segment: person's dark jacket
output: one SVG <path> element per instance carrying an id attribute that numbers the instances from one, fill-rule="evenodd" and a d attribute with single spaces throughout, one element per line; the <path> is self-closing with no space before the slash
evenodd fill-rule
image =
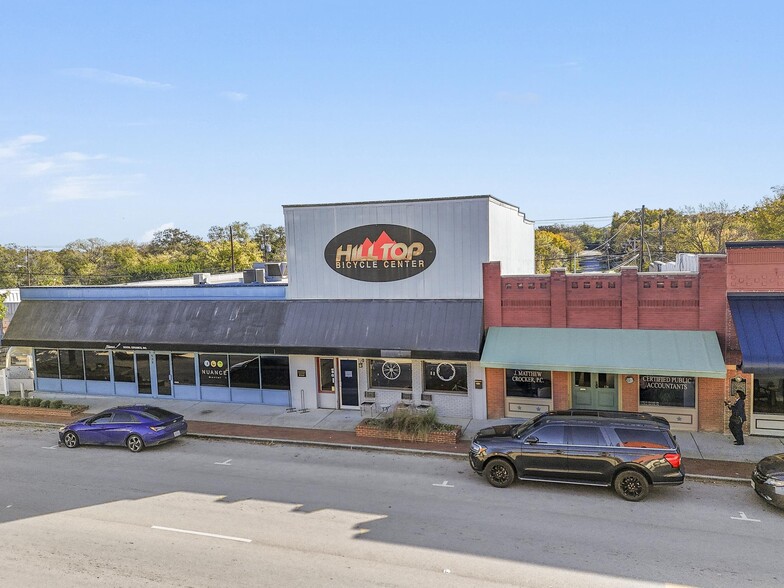
<path id="1" fill-rule="evenodd" d="M 741 423 L 746 422 L 745 405 L 744 399 L 738 398 L 735 403 L 731 407 L 731 416 L 739 418 Z"/>

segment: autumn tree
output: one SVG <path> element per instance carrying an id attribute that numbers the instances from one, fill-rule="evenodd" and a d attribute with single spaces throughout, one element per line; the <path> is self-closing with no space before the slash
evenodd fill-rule
<path id="1" fill-rule="evenodd" d="M 776 240 L 780 240 L 784 239 L 784 185 L 771 187 L 773 195 L 762 199 L 756 205 L 748 214 L 748 219 L 755 239 Z"/>

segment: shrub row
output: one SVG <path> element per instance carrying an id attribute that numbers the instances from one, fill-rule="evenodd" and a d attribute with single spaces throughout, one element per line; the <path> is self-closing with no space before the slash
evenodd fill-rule
<path id="1" fill-rule="evenodd" d="M 62 400 L 54 400 L 35 398 L 21 398 L 5 396 L 0 396 L 0 405 L 25 406 L 47 408 L 52 408 L 56 409 L 63 408 L 73 409 L 76 405 L 65 405 Z"/>
<path id="2" fill-rule="evenodd" d="M 372 419 L 367 419 L 366 424 L 371 427 L 374 427 L 385 430 L 396 431 L 421 436 L 431 432 L 440 431 L 449 431 L 455 428 L 455 426 L 441 423 L 437 419 L 435 409 L 430 407 L 424 413 L 410 407 L 405 407 L 401 405 L 397 405 L 392 411 L 380 417 Z"/>

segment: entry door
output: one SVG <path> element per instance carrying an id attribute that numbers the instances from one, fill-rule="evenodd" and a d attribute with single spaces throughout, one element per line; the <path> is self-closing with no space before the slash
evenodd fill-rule
<path id="1" fill-rule="evenodd" d="M 135 358 L 137 375 L 138 389 L 138 394 L 148 395 L 152 395 L 152 382 L 150 360 L 150 355 L 147 353 L 136 353 Z"/>
<path id="2" fill-rule="evenodd" d="M 156 393 L 160 396 L 172 396 L 171 362 L 169 354 L 156 353 L 155 355 L 156 371 L 156 380 L 157 384 Z"/>
<path id="3" fill-rule="evenodd" d="M 340 404 L 341 408 L 359 408 L 359 393 L 357 367 L 357 360 L 339 359 L 340 369 Z"/>
<path id="4" fill-rule="evenodd" d="M 573 377 L 572 400 L 572 408 L 579 409 L 608 410 L 618 410 L 618 394 L 615 374 L 580 372 L 574 372 Z"/>

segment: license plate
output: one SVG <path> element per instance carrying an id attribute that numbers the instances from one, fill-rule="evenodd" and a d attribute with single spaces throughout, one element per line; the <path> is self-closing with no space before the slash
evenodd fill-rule
<path id="1" fill-rule="evenodd" d="M 181 432 L 182 431 L 177 430 L 176 431 L 175 430 L 173 434 L 174 436 L 175 437 L 180 436 Z"/>

